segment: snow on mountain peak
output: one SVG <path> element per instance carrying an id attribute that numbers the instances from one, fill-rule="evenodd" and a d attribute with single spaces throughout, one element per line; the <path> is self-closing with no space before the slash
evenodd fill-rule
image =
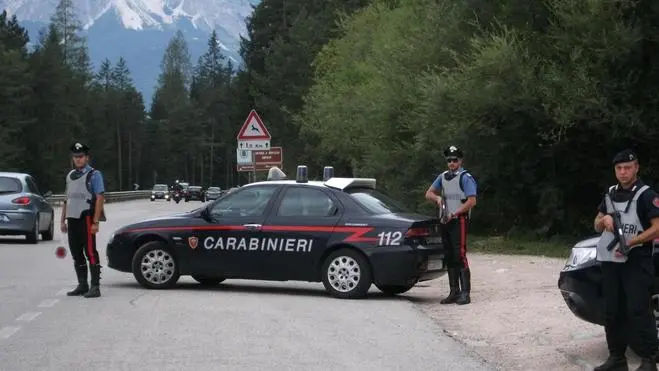
<path id="1" fill-rule="evenodd" d="M 75 0 L 77 15 L 85 29 L 89 28 L 102 16 L 111 11 L 118 17 L 125 28 L 139 30 L 147 28 L 160 28 L 164 25 L 171 24 L 180 19 L 188 19 L 195 27 L 209 29 L 222 28 L 232 37 L 236 39 L 241 35 L 245 34 L 245 18 L 252 13 L 251 0 Z M 55 9 L 56 1 L 50 0 L 0 0 L 0 9 L 6 9 L 10 15 L 16 14 L 19 20 L 24 20 L 48 22 Z"/>

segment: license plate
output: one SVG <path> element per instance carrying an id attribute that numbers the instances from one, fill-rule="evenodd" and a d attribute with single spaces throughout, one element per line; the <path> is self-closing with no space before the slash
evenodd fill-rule
<path id="1" fill-rule="evenodd" d="M 439 259 L 431 259 L 433 260 L 429 260 L 428 263 L 427 269 L 430 270 L 439 270 L 443 269 L 443 260 Z"/>
<path id="2" fill-rule="evenodd" d="M 8 216 L 3 214 L 0 214 L 0 222 L 10 222 L 10 220 Z"/>
<path id="3" fill-rule="evenodd" d="M 441 237 L 430 237 L 426 238 L 426 243 L 429 244 L 441 244 L 442 242 L 442 241 Z"/>

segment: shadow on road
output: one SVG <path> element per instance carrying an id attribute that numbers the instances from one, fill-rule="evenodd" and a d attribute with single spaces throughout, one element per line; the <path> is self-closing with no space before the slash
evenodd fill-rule
<path id="1" fill-rule="evenodd" d="M 144 288 L 137 283 L 130 283 L 126 282 L 118 283 L 108 283 L 103 286 L 111 287 L 135 289 L 143 290 L 147 292 L 152 291 L 194 291 L 217 292 L 248 293 L 258 294 L 281 295 L 306 296 L 334 298 L 329 295 L 323 288 L 309 288 L 277 286 L 271 284 L 263 285 L 243 283 L 231 283 L 226 281 L 214 286 L 207 286 L 192 282 L 180 282 L 174 288 L 165 290 L 151 290 Z M 367 300 L 409 300 L 409 297 L 399 296 L 389 296 L 379 291 L 372 291 L 367 296 Z"/>

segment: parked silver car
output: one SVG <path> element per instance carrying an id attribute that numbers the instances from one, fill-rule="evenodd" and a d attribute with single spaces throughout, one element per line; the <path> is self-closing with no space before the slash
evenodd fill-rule
<path id="1" fill-rule="evenodd" d="M 206 199 L 209 200 L 215 200 L 222 196 L 222 192 L 220 188 L 218 187 L 209 187 L 206 191 Z"/>
<path id="2" fill-rule="evenodd" d="M 49 191 L 42 195 L 39 191 L 33 178 L 28 174 L 22 173 L 0 172 L 0 235 L 25 235 L 29 243 L 38 243 L 39 233 L 46 242 L 54 238 L 54 210 L 51 204 L 47 202 L 45 198 L 50 197 L 53 193 Z"/>

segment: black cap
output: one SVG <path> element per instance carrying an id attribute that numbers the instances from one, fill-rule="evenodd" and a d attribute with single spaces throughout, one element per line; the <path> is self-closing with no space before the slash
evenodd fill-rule
<path id="1" fill-rule="evenodd" d="M 444 150 L 444 156 L 447 157 L 454 157 L 461 158 L 463 157 L 463 153 L 461 149 L 456 146 L 452 145 Z"/>
<path id="2" fill-rule="evenodd" d="M 613 165 L 615 165 L 619 163 L 630 162 L 638 159 L 637 155 L 630 149 L 626 149 L 622 151 L 621 151 L 615 155 L 612 161 Z"/>
<path id="3" fill-rule="evenodd" d="M 75 154 L 80 155 L 78 154 L 88 155 L 90 150 L 88 146 L 84 144 L 77 142 L 73 144 L 72 144 L 70 148 L 72 154 Z"/>

